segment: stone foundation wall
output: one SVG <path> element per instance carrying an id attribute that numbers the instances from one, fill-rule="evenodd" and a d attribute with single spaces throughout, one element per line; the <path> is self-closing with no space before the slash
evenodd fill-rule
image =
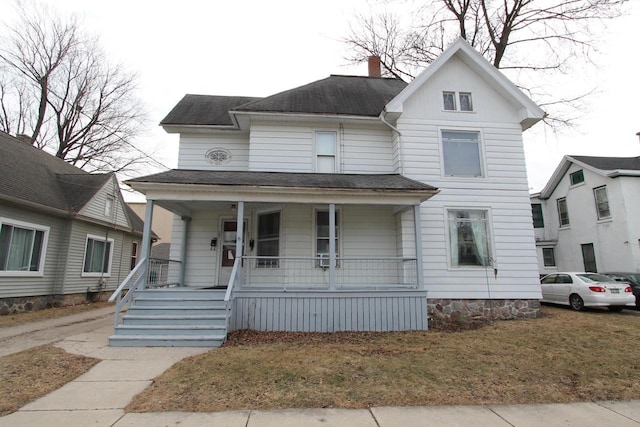
<path id="1" fill-rule="evenodd" d="M 479 320 L 483 321 L 494 320 L 505 320 L 527 318 L 535 318 L 540 316 L 540 302 L 537 300 L 483 300 L 481 299 L 473 300 L 431 299 L 427 299 L 427 308 L 428 316 L 430 321 L 466 321 Z"/>
<path id="2" fill-rule="evenodd" d="M 74 294 L 56 296 L 36 296 L 9 298 L 0 299 L 0 315 L 6 315 L 19 312 L 32 311 L 48 308 L 82 304 L 91 301 L 105 300 L 109 297 L 106 292 L 96 293 L 98 292 Z"/>

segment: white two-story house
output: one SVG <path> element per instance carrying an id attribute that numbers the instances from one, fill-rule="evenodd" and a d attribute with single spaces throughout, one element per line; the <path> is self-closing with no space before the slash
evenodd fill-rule
<path id="1" fill-rule="evenodd" d="M 542 191 L 531 196 L 532 207 L 540 274 L 543 275 L 558 271 L 620 272 L 640 272 L 640 157 L 625 158 L 613 157 L 565 156 Z"/>
<path id="2" fill-rule="evenodd" d="M 509 318 L 538 315 L 540 292 L 522 137 L 522 132 L 543 118 L 545 113 L 463 40 L 459 39 L 410 84 L 396 79 L 337 75 L 264 98 L 186 95 L 161 123 L 167 132 L 180 134 L 178 169 L 129 180 L 129 185 L 147 196 L 147 227 L 152 226 L 151 207 L 156 204 L 176 213 L 171 254 L 176 286 L 173 293 L 218 292 L 227 309 L 225 328 L 298 331 L 372 330 L 377 331 L 427 329 L 427 318 L 466 316 Z M 118 329 L 112 345 L 133 345 L 118 340 Z M 147 338 L 152 345 L 165 345 L 159 339 Z M 147 245 L 143 245 L 142 258 L 148 253 Z M 134 287 L 145 287 L 142 278 Z"/>

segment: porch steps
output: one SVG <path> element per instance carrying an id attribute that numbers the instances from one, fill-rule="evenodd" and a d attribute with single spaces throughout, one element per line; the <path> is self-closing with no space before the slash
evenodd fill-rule
<path id="1" fill-rule="evenodd" d="M 224 300 L 224 291 L 177 288 L 152 289 L 136 292 L 133 301 L 122 318 L 122 323 L 116 326 L 114 335 L 109 338 L 110 346 L 117 347 L 220 347 L 226 338 L 226 312 Z"/>

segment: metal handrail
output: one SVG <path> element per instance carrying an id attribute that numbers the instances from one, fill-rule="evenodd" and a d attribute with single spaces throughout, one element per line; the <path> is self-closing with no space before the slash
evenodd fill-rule
<path id="1" fill-rule="evenodd" d="M 119 314 L 123 307 L 132 299 L 133 293 L 131 290 L 137 290 L 140 286 L 144 287 L 144 283 L 146 282 L 146 276 L 147 258 L 145 257 L 140 260 L 109 298 L 108 301 L 111 302 L 116 301 L 116 307 L 114 317 L 114 327 L 118 325 L 119 318 Z M 132 287 L 129 287 L 129 291 L 122 299 L 122 293 L 139 270 L 142 270 L 142 274 L 135 280 Z"/>

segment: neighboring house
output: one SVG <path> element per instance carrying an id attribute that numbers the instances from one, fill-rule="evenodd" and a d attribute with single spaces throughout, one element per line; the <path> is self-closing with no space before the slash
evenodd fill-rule
<path id="1" fill-rule="evenodd" d="M 539 273 L 543 275 L 558 271 L 619 272 L 640 272 L 640 157 L 627 158 L 611 157 L 565 156 L 542 191 L 531 196 L 531 200 L 539 264 Z"/>
<path id="2" fill-rule="evenodd" d="M 124 203 L 114 174 L 89 174 L 45 152 L 0 131 L 0 312 L 4 313 L 42 307 L 59 302 L 77 302 L 104 290 L 113 290 L 127 275 L 135 263 L 143 227 L 142 221 Z"/>
<path id="3" fill-rule="evenodd" d="M 155 243 L 154 248 L 160 244 L 165 244 L 169 245 L 171 242 L 174 214 L 161 207 L 156 205 L 154 208 L 153 216 L 154 220 L 153 229 L 159 240 Z M 141 218 L 145 218 L 146 202 L 127 202 L 127 204 L 136 215 Z"/>
<path id="4" fill-rule="evenodd" d="M 170 257 L 179 262 L 179 282 L 190 290 L 219 287 L 227 290 L 230 328 L 306 331 L 427 329 L 427 316 L 477 316 L 508 318 L 538 315 L 540 292 L 522 138 L 522 132 L 543 118 L 545 113 L 462 39 L 455 42 L 409 85 L 397 79 L 337 75 L 264 98 L 186 95 L 160 123 L 167 132 L 180 134 L 178 169 L 130 180 L 127 184 L 146 195 L 148 206 L 159 205 L 177 214 Z"/>

